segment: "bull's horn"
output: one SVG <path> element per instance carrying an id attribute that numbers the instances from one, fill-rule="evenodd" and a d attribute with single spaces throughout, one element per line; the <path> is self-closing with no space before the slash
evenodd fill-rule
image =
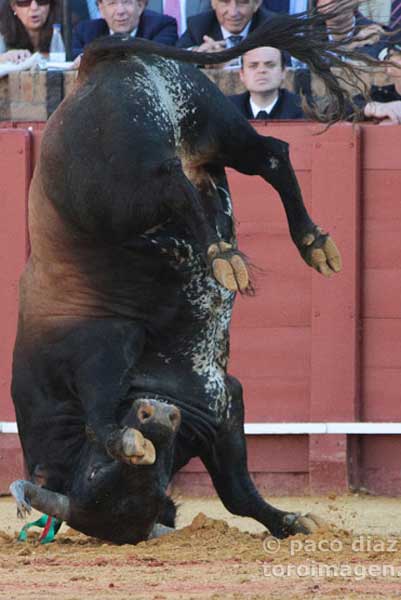
<path id="1" fill-rule="evenodd" d="M 62 494 L 45 489 L 25 480 L 17 480 L 10 485 L 10 491 L 17 503 L 17 515 L 22 518 L 32 511 L 32 507 L 50 516 L 55 517 L 63 521 L 68 521 L 70 516 L 70 501 L 68 497 Z"/>
<path id="2" fill-rule="evenodd" d="M 170 533 L 175 532 L 175 528 L 169 527 L 159 523 L 156 523 L 153 528 L 148 537 L 149 541 L 151 539 L 158 538 L 165 535 Z"/>

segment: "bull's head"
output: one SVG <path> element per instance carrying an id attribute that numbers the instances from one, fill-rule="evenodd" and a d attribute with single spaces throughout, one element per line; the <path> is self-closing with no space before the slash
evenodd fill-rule
<path id="1" fill-rule="evenodd" d="M 23 516 L 33 508 L 67 522 L 71 527 L 89 535 L 117 543 L 134 543 L 148 538 L 165 502 L 165 490 L 169 480 L 173 457 L 173 442 L 181 420 L 180 411 L 174 406 L 151 399 L 138 398 L 132 403 L 128 412 L 121 421 L 121 445 L 124 455 L 122 459 L 110 456 L 109 452 L 92 438 L 84 446 L 68 495 L 45 489 L 27 481 L 15 481 L 10 488 L 17 502 L 19 516 Z"/>

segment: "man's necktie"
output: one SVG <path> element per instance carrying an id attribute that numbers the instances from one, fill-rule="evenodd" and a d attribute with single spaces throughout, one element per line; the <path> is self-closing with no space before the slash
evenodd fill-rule
<path id="1" fill-rule="evenodd" d="M 391 29 L 397 29 L 401 27 L 401 0 L 393 0 L 391 6 L 391 16 L 390 25 Z"/>
<path id="2" fill-rule="evenodd" d="M 177 23 L 178 34 L 180 35 L 181 29 L 181 15 L 180 0 L 164 0 L 164 13 L 173 17 L 176 19 Z"/>
<path id="3" fill-rule="evenodd" d="M 268 111 L 262 110 L 261 110 L 257 113 L 256 118 L 257 119 L 265 119 L 265 120 L 269 118 L 269 113 L 266 112 Z"/>
<path id="4" fill-rule="evenodd" d="M 230 42 L 231 47 L 235 47 L 240 44 L 243 38 L 243 36 L 239 35 L 232 35 L 228 37 L 228 39 Z"/>

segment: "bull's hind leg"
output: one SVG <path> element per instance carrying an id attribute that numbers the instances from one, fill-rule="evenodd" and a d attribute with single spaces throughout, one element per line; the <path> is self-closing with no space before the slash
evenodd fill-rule
<path id="1" fill-rule="evenodd" d="M 249 288 L 250 280 L 247 267 L 242 255 L 231 244 L 221 241 L 221 242 L 211 245 L 208 251 L 208 257 L 211 264 L 213 274 L 216 280 L 224 287 L 230 291 L 235 292 L 239 291 L 243 292 Z"/>
<path id="2" fill-rule="evenodd" d="M 214 447 L 207 455 L 200 455 L 211 477 L 218 495 L 227 509 L 234 514 L 253 518 L 262 523 L 275 537 L 282 538 L 298 533 L 309 533 L 318 528 L 320 524 L 312 515 L 301 516 L 300 514 L 282 511 L 265 502 L 258 492 L 249 475 L 247 464 L 246 442 L 243 430 L 244 416 L 241 384 L 233 378 L 229 377 L 228 383 L 231 395 L 230 417 L 224 422 L 219 430 Z"/>
<path id="3" fill-rule="evenodd" d="M 238 291 L 243 292 L 252 290 L 245 256 L 238 250 L 235 231 L 231 199 L 224 170 L 215 166 L 208 165 L 204 184 L 201 188 L 202 200 L 210 222 L 219 235 L 220 241 L 209 248 L 208 255 L 211 262 L 213 274 L 219 283 L 231 291 Z"/>
<path id="4" fill-rule="evenodd" d="M 188 179 L 183 170 L 181 163 L 178 159 L 163 162 L 162 171 L 168 172 L 169 178 L 166 182 L 165 191 L 169 210 L 177 222 L 184 223 L 194 239 L 196 240 L 206 264 L 209 265 L 215 277 L 221 285 L 231 291 L 243 291 L 248 288 L 249 282 L 248 272 L 244 261 L 241 255 L 233 245 L 232 240 L 228 241 L 222 238 L 219 230 L 219 218 L 221 214 L 221 197 L 213 178 L 205 169 L 199 169 L 195 178 L 196 186 Z"/>
<path id="5" fill-rule="evenodd" d="M 312 222 L 303 203 L 301 191 L 289 158 L 288 145 L 284 142 L 270 137 L 266 137 L 261 139 L 264 150 L 265 161 L 259 166 L 259 174 L 267 180 L 279 193 L 286 213 L 291 236 L 301 255 L 307 264 L 325 276 L 328 277 L 341 270 L 341 259 L 338 249 L 330 236 Z"/>
<path id="6" fill-rule="evenodd" d="M 308 265 L 327 277 L 341 270 L 341 257 L 335 244 L 328 234 L 313 223 L 304 205 L 300 188 L 289 158 L 288 144 L 275 138 L 261 136 L 245 124 L 238 124 L 234 135 L 230 137 L 225 150 L 225 164 L 243 173 L 251 175 L 259 175 L 274 187 L 279 194 L 286 213 L 291 237 L 302 257 Z"/>
<path id="7" fill-rule="evenodd" d="M 162 190 L 165 208 L 171 213 L 176 222 L 184 224 L 193 237 L 197 242 L 205 262 L 208 262 L 208 252 L 210 247 L 218 242 L 218 237 L 217 233 L 207 220 L 205 211 L 202 205 L 201 198 L 198 190 L 185 175 L 180 159 L 176 158 L 165 161 L 161 164 L 159 179 L 157 184 Z"/>

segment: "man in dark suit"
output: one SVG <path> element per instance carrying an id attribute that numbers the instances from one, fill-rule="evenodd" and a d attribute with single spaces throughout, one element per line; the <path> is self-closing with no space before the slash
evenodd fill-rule
<path id="1" fill-rule="evenodd" d="M 174 46 L 177 40 L 177 25 L 175 19 L 166 15 L 161 15 L 152 11 L 144 10 L 147 0 L 99 0 L 99 9 L 103 18 L 80 22 L 73 31 L 73 57 L 80 55 L 87 44 L 99 37 L 115 33 L 125 33 L 135 37 L 140 37 L 164 44 Z"/>
<path id="2" fill-rule="evenodd" d="M 281 51 L 272 47 L 260 47 L 243 54 L 240 77 L 247 90 L 245 93 L 228 97 L 244 116 L 249 119 L 300 119 L 304 118 L 299 96 L 281 88 L 285 75 L 285 57 Z"/>
<path id="3" fill-rule="evenodd" d="M 197 51 L 214 52 L 226 47 L 230 48 L 238 44 L 252 31 L 266 20 L 273 17 L 274 13 L 266 11 L 260 8 L 262 0 L 211 0 L 213 10 L 189 18 L 187 30 L 178 41 L 177 46 L 183 48 L 189 48 Z"/>

